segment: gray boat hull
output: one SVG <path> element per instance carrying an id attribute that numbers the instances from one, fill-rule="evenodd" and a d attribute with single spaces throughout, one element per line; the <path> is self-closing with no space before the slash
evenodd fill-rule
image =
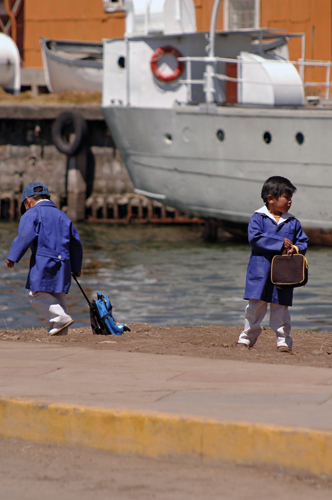
<path id="1" fill-rule="evenodd" d="M 301 222 L 313 242 L 327 245 L 332 244 L 332 212 L 331 208 L 332 186 L 332 110 L 315 108 L 270 108 L 227 106 L 211 106 L 208 110 L 205 104 L 197 105 L 176 105 L 170 109 L 155 109 L 118 106 L 108 106 L 103 108 L 104 115 L 123 158 L 136 191 L 156 199 L 181 211 L 201 217 L 217 219 L 233 231 L 243 230 L 254 211 L 262 205 L 260 193 L 263 182 L 271 175 L 281 175 L 290 179 L 298 188 L 291 211 Z"/>

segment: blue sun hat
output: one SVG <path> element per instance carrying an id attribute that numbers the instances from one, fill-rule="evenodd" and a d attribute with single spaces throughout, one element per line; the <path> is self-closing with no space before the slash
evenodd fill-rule
<path id="1" fill-rule="evenodd" d="M 29 197 L 32 197 L 36 195 L 47 195 L 49 198 L 50 196 L 49 190 L 47 186 L 39 182 L 34 181 L 28 184 L 24 189 L 22 194 L 21 213 L 22 214 L 26 213 L 26 209 L 24 204 L 24 200 Z"/>

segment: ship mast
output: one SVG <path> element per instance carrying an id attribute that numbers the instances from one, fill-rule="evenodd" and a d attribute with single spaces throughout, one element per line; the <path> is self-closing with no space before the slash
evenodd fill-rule
<path id="1" fill-rule="evenodd" d="M 208 51 L 208 61 L 206 67 L 206 75 L 205 95 L 207 103 L 214 103 L 214 97 L 215 90 L 213 78 L 215 63 L 214 64 L 215 50 L 215 35 L 217 18 L 220 4 L 221 0 L 215 0 L 211 17 L 210 28 L 209 40 Z"/>

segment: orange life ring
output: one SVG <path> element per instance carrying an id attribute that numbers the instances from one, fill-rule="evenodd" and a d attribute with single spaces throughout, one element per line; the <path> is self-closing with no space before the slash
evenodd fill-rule
<path id="1" fill-rule="evenodd" d="M 183 56 L 179 50 L 171 46 L 164 46 L 156 49 L 150 61 L 151 69 L 155 77 L 159 80 L 164 82 L 168 82 L 173 81 L 180 77 L 184 70 L 185 66 L 184 61 L 177 61 L 177 67 L 171 75 L 165 76 L 159 71 L 158 72 L 158 67 L 157 62 L 162 58 L 164 54 L 169 54 L 173 55 L 177 59 Z"/>

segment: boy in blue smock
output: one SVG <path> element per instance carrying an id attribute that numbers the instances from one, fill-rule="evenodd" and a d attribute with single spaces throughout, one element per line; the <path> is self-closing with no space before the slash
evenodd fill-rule
<path id="1" fill-rule="evenodd" d="M 64 212 L 58 209 L 50 199 L 48 187 L 39 182 L 32 182 L 23 189 L 21 209 L 22 215 L 18 229 L 18 233 L 11 246 L 6 263 L 9 268 L 14 268 L 14 264 L 19 262 L 29 248 L 31 249 L 30 266 L 26 284 L 27 300 L 49 323 L 49 335 L 67 334 L 68 327 L 75 322 L 67 312 L 66 297 L 70 287 L 72 273 L 80 277 L 81 272 L 83 251 L 79 234 L 71 221 Z"/>
<path id="2" fill-rule="evenodd" d="M 293 340 L 290 335 L 291 329 L 291 321 L 288 307 L 292 306 L 293 288 L 281 289 L 272 284 L 270 277 L 271 263 L 273 256 L 281 253 L 285 250 L 291 254 L 296 252 L 296 247 L 303 256 L 307 249 L 308 238 L 302 229 L 299 221 L 288 212 L 292 203 L 292 197 L 297 188 L 287 179 L 279 176 L 273 176 L 266 180 L 262 188 L 261 196 L 265 204 L 262 208 L 258 209 L 251 218 L 248 227 L 248 239 L 252 249 L 247 270 L 246 284 L 244 296 L 249 302 L 245 310 L 244 328 L 238 339 L 238 347 L 247 348 L 253 347 L 261 332 L 261 323 L 266 314 L 268 302 L 270 305 L 270 327 L 275 331 L 277 339 L 277 347 L 279 351 L 291 353 Z"/>

